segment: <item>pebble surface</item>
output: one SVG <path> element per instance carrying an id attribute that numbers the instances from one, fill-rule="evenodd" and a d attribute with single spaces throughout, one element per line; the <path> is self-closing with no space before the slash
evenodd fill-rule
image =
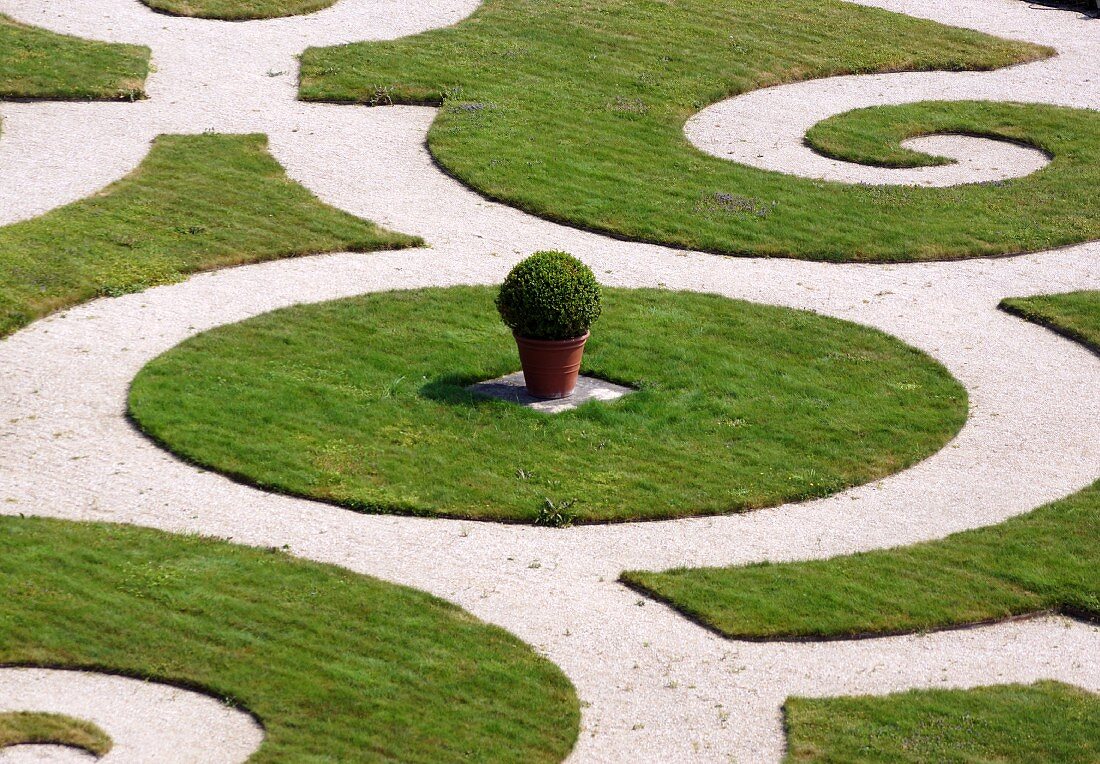
<path id="1" fill-rule="evenodd" d="M 583 700 L 582 729 L 572 762 L 777 762 L 783 754 L 782 701 L 790 695 L 823 696 L 1057 679 L 1100 691 L 1100 629 L 1068 619 L 1049 617 L 915 636 L 823 643 L 747 643 L 722 639 L 615 582 L 621 570 L 818 558 L 938 538 L 957 530 L 993 524 L 1080 489 L 1100 476 L 1100 359 L 1079 346 L 995 309 L 1002 297 L 1100 288 L 1100 243 L 1010 258 L 902 265 L 834 264 L 718 257 L 620 241 L 560 226 L 485 200 L 438 171 L 423 145 L 435 109 L 415 107 L 369 108 L 295 102 L 296 54 L 309 45 L 395 37 L 456 22 L 476 8 L 470 0 L 418 3 L 346 0 L 309 17 L 233 23 L 159 16 L 134 0 L 0 0 L 0 11 L 30 24 L 98 39 L 149 44 L 156 67 L 146 101 L 130 104 L 0 103 L 0 224 L 25 219 L 95 192 L 138 165 L 159 133 L 264 132 L 289 175 L 331 204 L 429 242 L 429 248 L 397 252 L 327 255 L 224 270 L 134 295 L 92 302 L 38 321 L 0 344 L 0 513 L 133 523 L 174 532 L 197 532 L 319 560 L 432 592 L 515 633 L 564 669 Z M 140 436 L 123 416 L 129 382 L 145 362 L 200 331 L 285 306 L 395 288 L 498 283 L 516 261 L 539 249 L 565 249 L 586 261 L 605 284 L 693 290 L 811 310 L 881 328 L 937 357 L 966 386 L 971 400 L 968 423 L 946 448 L 908 471 L 824 499 L 735 516 L 559 529 L 363 514 L 254 490 L 181 463 Z M 1086 85 L 1100 49 L 1100 36 L 1077 14 L 1044 10 L 1016 0 L 860 0 L 917 16 L 1053 45 L 1059 58 L 982 75 L 910 74 L 911 96 L 1024 99 L 1100 108 L 1100 88 Z M 853 105 L 896 102 L 899 86 L 876 75 L 801 83 L 748 94 L 741 99 L 793 99 L 805 105 L 777 122 L 786 137 Z M 814 176 L 815 170 L 781 138 L 769 169 Z M 257 742 L 255 728 L 226 726 L 241 761 Z M 55 697 L 78 697 L 86 676 L 62 671 Z M 156 761 L 183 748 L 167 733 L 147 737 Z M 0 702 L 9 708 L 19 696 L 0 678 Z M 122 685 L 102 688 L 103 698 L 125 698 Z M 696 116 L 688 126 L 712 118 L 720 103 Z M 191 717 L 165 715 L 184 728 Z"/>

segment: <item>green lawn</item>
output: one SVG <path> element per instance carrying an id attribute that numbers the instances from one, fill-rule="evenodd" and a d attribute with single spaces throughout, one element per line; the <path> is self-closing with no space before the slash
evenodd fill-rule
<path id="1" fill-rule="evenodd" d="M 312 13 L 333 5 L 337 0 L 141 0 L 153 10 L 173 15 L 235 21 L 273 18 Z"/>
<path id="2" fill-rule="evenodd" d="M 952 102 L 934 102 L 858 109 L 829 118 L 812 127 L 806 136 L 807 143 L 820 153 L 834 158 L 885 167 L 916 167 L 949 164 L 954 160 L 920 153 L 900 146 L 903 140 L 931 133 L 945 133 L 992 137 L 1034 146 L 1057 158 L 1059 195 L 1072 195 L 1074 185 L 1083 181 L 1082 171 L 1090 178 L 1088 164 L 1096 155 L 1078 140 L 1076 132 L 1066 130 L 1067 125 L 1074 124 L 1074 131 L 1085 131 L 1094 123 L 1094 116 L 1083 111 L 1031 104 L 956 101 Z M 1004 184 L 991 183 L 995 188 Z"/>
<path id="3" fill-rule="evenodd" d="M 571 684 L 557 668 L 507 632 L 483 623 L 456 607 L 426 594 L 333 567 L 296 560 L 280 552 L 123 526 L 0 517 L 0 664 L 73 668 L 119 673 L 194 688 L 229 700 L 259 717 L 267 736 L 252 762 L 558 762 L 569 753 L 578 731 L 579 706 Z"/>
<path id="4" fill-rule="evenodd" d="M 1092 190 L 1100 184 L 1100 114 L 1031 105 L 925 105 L 845 115 L 817 133 L 837 153 L 886 153 L 900 134 L 956 129 L 1026 140 L 1056 155 L 1049 167 L 1024 179 L 943 189 L 846 185 L 807 180 L 738 165 L 698 152 L 683 138 L 683 123 L 702 108 L 731 95 L 782 83 L 840 74 L 906 70 L 990 69 L 1044 57 L 1051 51 L 835 0 L 806 4 L 738 0 L 487 0 L 470 18 L 453 27 L 391 42 L 367 42 L 305 51 L 300 94 L 304 99 L 376 104 L 405 103 L 443 104 L 427 138 L 433 155 L 447 171 L 488 196 L 551 219 L 625 237 L 723 253 L 843 261 L 903 261 L 1011 253 L 1100 238 L 1100 200 Z"/>
<path id="5" fill-rule="evenodd" d="M 788 738 L 787 764 L 838 764 L 882 762 L 886 764 L 1033 764 L 1039 762 L 1059 762 L 1063 764 L 1095 764 L 1100 758 L 1100 698 L 1076 687 L 1053 682 L 1040 682 L 1029 686 L 1005 685 L 962 690 L 919 690 L 879 697 L 868 696 L 819 699 L 791 698 L 784 707 Z"/>
<path id="6" fill-rule="evenodd" d="M 1003 310 L 1046 327 L 1080 343 L 1100 354 L 1100 291 L 1081 291 L 1071 293 L 1023 298 L 1005 299 L 1000 306 Z"/>
<path id="7" fill-rule="evenodd" d="M 728 637 L 749 639 L 840 638 L 870 634 L 904 633 L 958 626 L 1047 611 L 1059 611 L 1090 620 L 1100 620 L 1100 481 L 1079 493 L 998 525 L 954 534 L 942 540 L 825 560 L 778 564 L 765 563 L 742 567 L 679 569 L 662 572 L 633 571 L 622 574 L 623 582 L 664 602 Z M 1077 333 L 1085 344 L 1100 348 L 1100 294 L 1086 292 L 1005 301 L 1015 311 L 1026 312 L 1065 333 Z"/>
<path id="8" fill-rule="evenodd" d="M 860 635 L 916 632 L 997 620 L 1035 612 L 1060 611 L 1100 620 L 1100 482 L 1082 492 L 996 526 L 954 534 L 945 539 L 900 548 L 808 562 L 752 565 L 744 567 L 680 569 L 657 573 L 634 571 L 622 574 L 623 582 L 670 604 L 690 617 L 734 639 L 841 638 Z"/>
<path id="9" fill-rule="evenodd" d="M 0 13 L 0 99 L 101 100 L 131 100 L 144 97 L 144 82 L 148 73 L 150 50 L 143 46 L 104 43 L 72 37 L 24 25 Z"/>
<path id="10" fill-rule="evenodd" d="M 98 757 L 105 755 L 112 748 L 112 741 L 99 727 L 89 722 L 58 714 L 30 712 L 0 713 L 0 750 L 10 746 L 21 745 L 53 744 L 67 746 L 84 750 Z"/>
<path id="11" fill-rule="evenodd" d="M 266 150 L 266 137 L 258 135 L 204 135 L 196 136 L 161 136 L 137 171 L 98 194 L 26 222 L 0 228 L 0 337 L 42 315 L 98 296 L 117 295 L 180 279 L 195 271 L 311 253 L 388 249 L 418 245 L 421 240 L 386 231 L 322 203 L 287 176 Z"/>
<path id="12" fill-rule="evenodd" d="M 718 296 L 653 290 L 605 289 L 603 315 L 593 328 L 582 371 L 639 389 L 615 403 L 593 403 L 563 414 L 549 415 L 467 393 L 464 386 L 519 370 L 516 349 L 493 304 L 494 288 L 461 287 L 375 294 L 330 303 L 289 308 L 197 336 L 151 362 L 133 381 L 129 411 L 143 430 L 184 458 L 265 488 L 320 499 L 363 511 L 437 515 L 518 522 L 619 521 L 734 512 L 819 496 L 896 471 L 938 450 L 963 425 L 966 393 L 944 368 L 922 353 L 878 331 L 814 314 L 729 300 Z M 567 509 L 562 518 L 539 517 L 549 501 Z"/>

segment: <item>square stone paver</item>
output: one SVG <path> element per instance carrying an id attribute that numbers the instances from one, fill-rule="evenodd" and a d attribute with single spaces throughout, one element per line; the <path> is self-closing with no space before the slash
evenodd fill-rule
<path id="1" fill-rule="evenodd" d="M 573 409 L 591 400 L 613 401 L 635 391 L 631 388 L 619 385 L 597 378 L 580 376 L 574 393 L 568 398 L 549 400 L 537 399 L 527 393 L 523 372 L 516 372 L 499 378 L 475 384 L 465 388 L 470 392 L 511 402 L 540 412 L 554 414 Z"/>

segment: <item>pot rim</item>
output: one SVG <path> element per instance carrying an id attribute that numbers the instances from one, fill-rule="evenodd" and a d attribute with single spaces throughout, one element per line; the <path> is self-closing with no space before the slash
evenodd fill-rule
<path id="1" fill-rule="evenodd" d="M 587 331 L 582 335 L 572 338 L 561 340 L 544 340 L 525 337 L 517 333 L 513 332 L 513 336 L 517 342 L 521 342 L 536 346 L 550 346 L 559 347 L 572 344 L 579 344 L 583 343 L 589 339 L 591 332 Z"/>

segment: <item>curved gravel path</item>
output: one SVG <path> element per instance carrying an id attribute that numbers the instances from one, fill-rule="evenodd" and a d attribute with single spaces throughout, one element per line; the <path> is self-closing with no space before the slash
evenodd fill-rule
<path id="1" fill-rule="evenodd" d="M 251 716 L 208 696 L 162 684 L 110 675 L 60 670 L 20 668 L 0 668 L 0 712 L 25 711 L 62 714 L 94 723 L 112 739 L 112 750 L 98 759 L 84 752 L 59 746 L 19 746 L 0 750 L 0 761 L 4 764 L 35 761 L 63 762 L 98 761 L 104 764 L 190 764 L 235 764 L 244 760 L 260 747 L 264 732 Z M 43 749 L 51 755 L 40 759 Z"/>
<path id="2" fill-rule="evenodd" d="M 291 552 L 430 591 L 510 630 L 548 655 L 570 676 L 586 706 L 574 761 L 769 761 L 782 755 L 781 702 L 787 695 L 882 693 L 912 687 L 961 686 L 1052 678 L 1100 691 L 1100 629 L 1055 616 L 932 635 L 814 644 L 753 644 L 723 640 L 615 583 L 620 570 L 822 557 L 940 537 L 955 530 L 995 523 L 1082 488 L 1100 475 L 1100 359 L 1077 345 L 995 310 L 1001 297 L 1100 288 L 1100 242 L 1010 259 L 881 266 L 722 258 L 612 240 L 550 223 L 486 201 L 438 172 L 423 146 L 434 109 L 345 107 L 294 102 L 294 53 L 309 44 L 397 35 L 451 21 L 472 10 L 472 3 L 435 7 L 427 18 L 408 4 L 405 15 L 364 17 L 355 30 L 339 19 L 351 0 L 309 17 L 233 24 L 158 16 L 134 0 L 0 0 L 0 11 L 60 31 L 151 44 L 158 72 L 150 83 L 150 100 L 136 104 L 0 104 L 0 223 L 23 219 L 93 192 L 136 165 L 160 132 L 256 131 L 270 134 L 272 150 L 291 175 L 329 203 L 431 242 L 431 249 L 362 255 L 332 255 L 225 270 L 119 299 L 97 301 L 38 322 L 0 343 L 0 512 L 136 523 L 176 532 L 195 531 L 261 546 L 290 546 Z M 198 331 L 288 305 L 393 288 L 499 281 L 515 261 L 538 248 L 565 248 L 587 261 L 607 284 L 690 289 L 813 310 L 881 328 L 935 355 L 967 386 L 972 404 L 968 423 L 949 447 L 908 471 L 819 501 L 727 517 L 554 530 L 434 519 L 370 516 L 254 490 L 181 463 L 143 439 L 123 417 L 128 383 L 145 362 Z M 994 31 L 1022 22 L 1017 0 L 960 0 L 943 9 L 933 0 L 910 0 L 904 10 Z M 1067 31 L 1074 15 L 1035 10 L 1017 36 L 1074 47 L 1084 33 Z M 1062 69 L 1052 81 L 1053 99 L 1089 75 Z M 17 147 L 35 147 L 50 184 Z M 68 164 L 65 156 L 96 157 Z"/>
<path id="3" fill-rule="evenodd" d="M 1002 141 L 955 135 L 926 136 L 902 142 L 908 148 L 959 160 L 956 164 L 904 169 L 871 167 L 832 159 L 817 153 L 802 140 L 808 129 L 823 119 L 858 108 L 929 101 L 978 100 L 1040 103 L 1091 109 L 1100 108 L 1100 73 L 1095 65 L 1100 56 L 1100 22 L 1083 14 L 1040 8 L 1026 2 L 1003 0 L 993 3 L 933 3 L 926 0 L 850 0 L 861 5 L 873 6 L 1006 37 L 1051 46 L 1059 53 L 1050 59 L 988 72 L 916 72 L 825 78 L 753 91 L 712 105 L 688 120 L 684 135 L 699 149 L 714 156 L 763 169 L 846 183 L 946 186 L 1024 176 L 1044 167 L 1050 160 L 1038 150 Z"/>

